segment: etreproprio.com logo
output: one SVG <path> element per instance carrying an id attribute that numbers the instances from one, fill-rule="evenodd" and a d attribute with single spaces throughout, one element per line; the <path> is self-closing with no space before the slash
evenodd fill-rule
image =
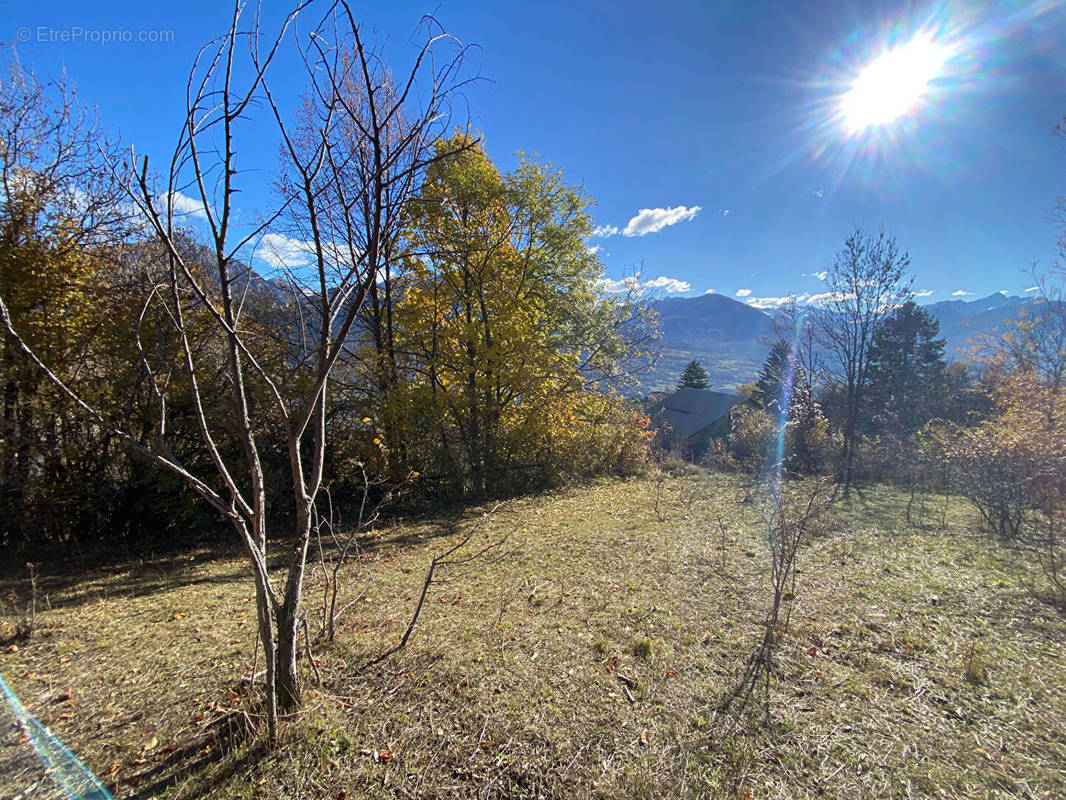
<path id="1" fill-rule="evenodd" d="M 47 26 L 21 26 L 16 32 L 16 40 L 23 43 L 92 44 L 97 45 L 143 43 L 167 43 L 175 40 L 174 30 L 136 30 L 121 28 L 98 29 L 73 26 L 62 28 Z"/>

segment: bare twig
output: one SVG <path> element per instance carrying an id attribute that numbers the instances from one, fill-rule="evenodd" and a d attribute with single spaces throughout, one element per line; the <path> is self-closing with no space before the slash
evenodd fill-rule
<path id="1" fill-rule="evenodd" d="M 433 557 L 427 570 L 415 609 L 404 633 L 398 643 L 381 654 L 362 665 L 357 671 L 362 671 L 383 661 L 394 654 L 404 649 L 413 632 L 423 608 L 430 588 L 433 583 L 437 570 L 442 567 L 468 563 L 480 557 L 491 550 L 502 546 L 508 536 L 496 542 L 491 542 L 472 554 L 461 558 L 451 558 L 469 543 L 481 526 L 502 504 L 497 503 L 476 522 L 462 539 L 444 552 Z"/>

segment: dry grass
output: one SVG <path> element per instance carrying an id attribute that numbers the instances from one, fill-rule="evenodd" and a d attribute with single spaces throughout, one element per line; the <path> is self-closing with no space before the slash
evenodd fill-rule
<path id="1" fill-rule="evenodd" d="M 251 672 L 254 610 L 249 578 L 240 561 L 193 555 L 169 563 L 134 565 L 74 580 L 40 579 L 52 609 L 40 612 L 35 636 L 0 657 L 0 669 L 28 706 L 124 797 L 452 798 L 807 797 L 1049 798 L 1066 796 L 1066 618 L 1024 588 L 1008 554 L 978 532 L 974 515 L 960 502 L 931 499 L 912 525 L 903 520 L 904 497 L 882 488 L 832 507 L 821 535 L 803 553 L 790 633 L 780 650 L 768 707 L 761 703 L 734 728 L 715 716 L 715 705 L 743 668 L 768 600 L 768 553 L 755 509 L 734 477 L 687 472 L 667 478 L 657 515 L 655 480 L 615 482 L 509 502 L 482 525 L 472 547 L 508 537 L 500 557 L 443 572 L 407 650 L 366 671 L 358 668 L 400 636 L 411 612 L 428 560 L 468 529 L 484 508 L 438 524 L 407 525 L 377 532 L 363 559 L 344 568 L 350 597 L 372 579 L 365 597 L 343 619 L 336 644 L 316 652 L 325 686 L 311 688 L 305 709 L 286 724 L 284 746 L 270 755 L 242 742 L 237 724 L 227 735 L 214 735 L 231 709 L 256 710 L 236 679 Z M 308 588 L 312 627 L 322 583 L 312 579 Z"/>

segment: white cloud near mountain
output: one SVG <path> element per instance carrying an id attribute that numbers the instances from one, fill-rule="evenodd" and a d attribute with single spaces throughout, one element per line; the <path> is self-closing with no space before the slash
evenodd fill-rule
<path id="1" fill-rule="evenodd" d="M 952 296 L 956 297 L 960 297 L 972 295 L 974 293 L 960 289 L 952 293 Z"/>
<path id="2" fill-rule="evenodd" d="M 821 272 L 811 273 L 812 277 L 822 281 L 826 280 L 828 273 L 826 270 Z"/>
<path id="3" fill-rule="evenodd" d="M 659 276 L 653 279 L 642 282 L 635 276 L 630 276 L 619 280 L 615 280 L 608 278 L 601 279 L 600 284 L 603 289 L 609 292 L 636 291 L 654 289 L 662 289 L 666 294 L 687 292 L 692 289 L 689 282 L 663 276 Z"/>
<path id="4" fill-rule="evenodd" d="M 656 278 L 643 284 L 645 288 L 659 288 L 663 289 L 668 293 L 680 293 L 690 291 L 691 287 L 689 282 L 679 280 L 662 276 Z"/>
<path id="5" fill-rule="evenodd" d="M 622 232 L 625 237 L 637 237 L 657 232 L 668 226 L 692 219 L 702 210 L 701 206 L 686 207 L 681 206 L 667 208 L 641 209 L 627 224 Z"/>
<path id="6" fill-rule="evenodd" d="M 809 306 L 823 306 L 831 302 L 855 298 L 852 293 L 829 292 L 813 293 L 805 292 L 797 294 L 778 296 L 753 296 L 751 289 L 742 289 L 737 291 L 736 296 L 749 306 L 763 310 L 779 308 L 789 304 L 803 304 Z"/>
<path id="7" fill-rule="evenodd" d="M 808 299 L 809 293 L 802 293 L 804 294 L 776 297 L 748 297 L 746 301 L 748 305 L 756 308 L 763 309 L 778 308 L 793 302 L 800 303 Z"/>
<path id="8" fill-rule="evenodd" d="M 914 296 L 920 298 L 929 297 L 934 293 L 933 290 L 918 290 L 914 292 Z"/>
<path id="9" fill-rule="evenodd" d="M 807 305 L 812 305 L 819 306 L 831 302 L 855 299 L 855 293 L 827 292 L 811 295 L 806 298 Z"/>
<path id="10" fill-rule="evenodd" d="M 265 233 L 261 239 L 259 248 L 255 251 L 258 258 L 274 268 L 303 266 L 311 262 L 314 254 L 314 246 L 312 242 L 306 242 L 275 233 Z"/>
<path id="11" fill-rule="evenodd" d="M 171 193 L 171 200 L 174 214 L 178 216 L 191 216 L 202 219 L 207 219 L 208 215 L 205 207 L 201 200 L 192 197 L 176 191 Z M 165 210 L 167 198 L 166 194 L 162 192 L 157 199 L 164 210 Z M 166 213 L 162 209 L 161 214 Z"/>

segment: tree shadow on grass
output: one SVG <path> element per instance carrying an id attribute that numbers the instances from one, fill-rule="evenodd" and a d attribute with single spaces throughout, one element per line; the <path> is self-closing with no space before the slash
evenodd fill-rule
<path id="1" fill-rule="evenodd" d="M 178 785 L 187 784 L 179 795 L 187 797 L 208 797 L 230 778 L 265 758 L 270 753 L 264 741 L 257 739 L 244 744 L 230 742 L 209 735 L 203 740 L 175 750 L 123 781 L 123 785 L 136 791 L 132 793 L 121 791 L 122 786 L 110 787 L 115 794 L 134 800 L 145 800 L 162 795 Z"/>
<path id="2" fill-rule="evenodd" d="M 66 608 L 109 597 L 131 597 L 149 595 L 179 587 L 212 584 L 229 584 L 245 580 L 248 574 L 243 565 L 234 561 L 232 569 L 203 571 L 205 567 L 234 560 L 235 554 L 231 549 L 199 549 L 201 550 L 151 559 L 131 559 L 86 570 L 72 565 L 50 565 L 50 571 L 42 573 L 41 567 L 36 568 L 35 589 L 27 572 L 20 576 L 11 576 L 0 579 L 0 594 L 19 609 L 34 602 L 37 612 L 55 608 Z"/>

